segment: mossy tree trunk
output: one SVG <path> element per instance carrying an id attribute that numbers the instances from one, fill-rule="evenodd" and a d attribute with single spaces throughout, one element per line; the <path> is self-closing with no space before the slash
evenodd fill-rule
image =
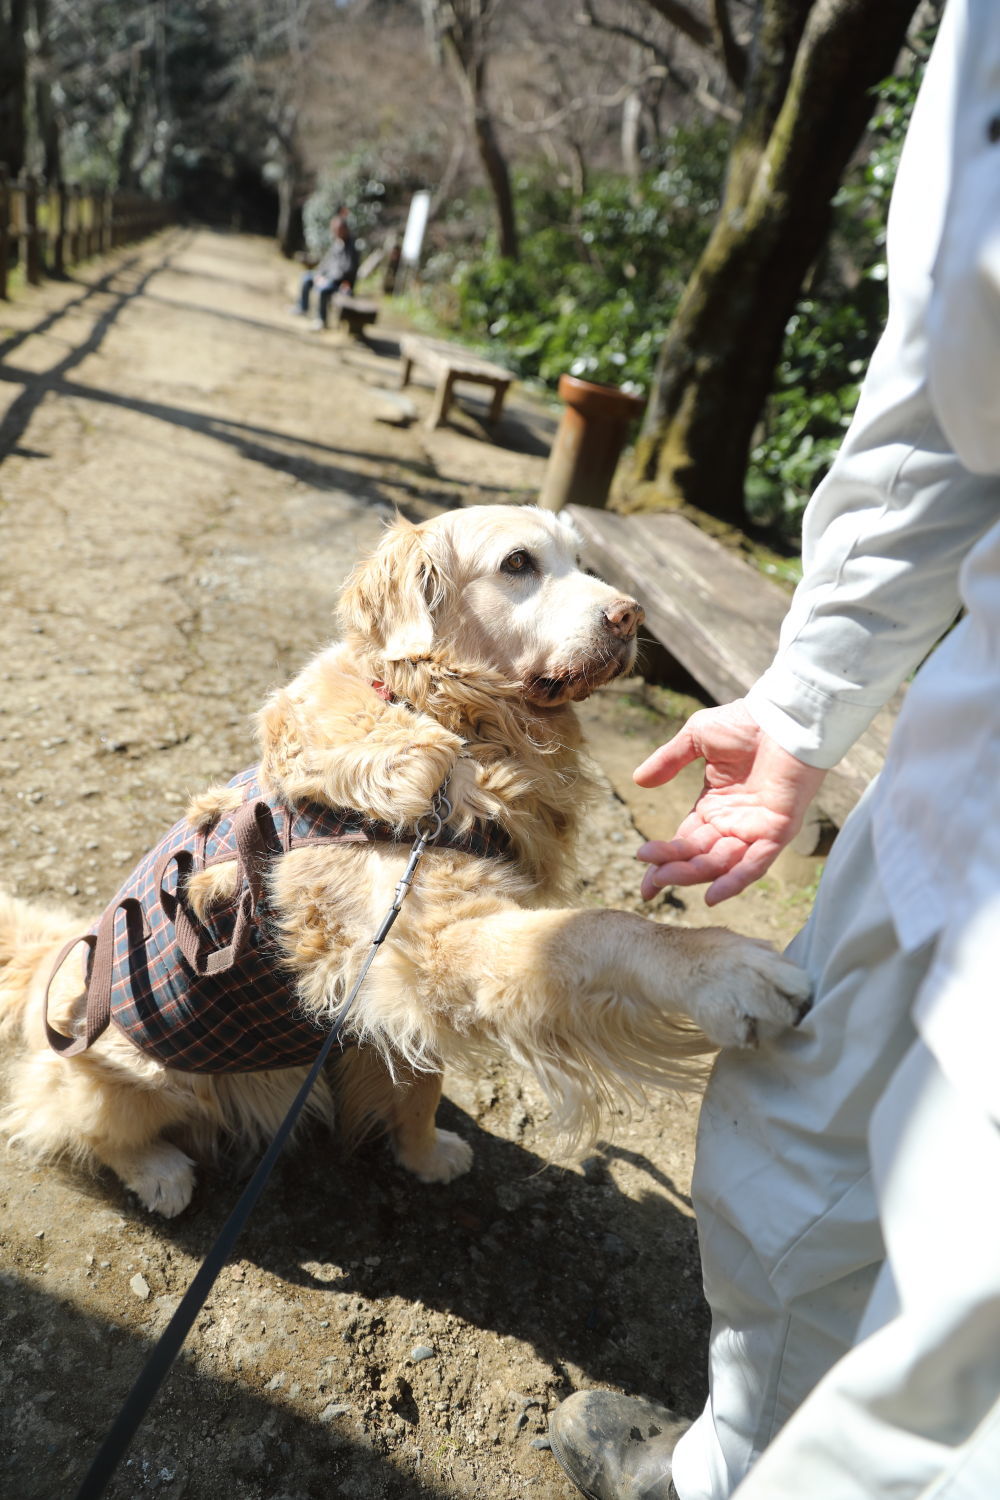
<path id="1" fill-rule="evenodd" d="M 872 87 L 892 71 L 918 0 L 762 0 L 746 81 L 745 105 L 733 144 L 720 214 L 662 346 L 650 399 L 625 490 L 626 509 L 653 509 L 685 502 L 738 527 L 744 520 L 743 483 L 751 440 L 771 384 L 786 328 L 806 274 L 821 250 L 830 227 L 831 201 L 873 109 Z"/>
<path id="2" fill-rule="evenodd" d="M 28 19 L 28 0 L 0 0 L 0 164 L 4 165 L 11 176 L 17 176 L 25 166 L 26 142 L 26 110 L 28 79 L 28 60 L 26 34 Z"/>

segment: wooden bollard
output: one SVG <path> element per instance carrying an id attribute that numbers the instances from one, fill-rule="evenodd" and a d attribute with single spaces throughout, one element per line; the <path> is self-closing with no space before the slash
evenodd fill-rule
<path id="1" fill-rule="evenodd" d="M 27 282 L 32 285 L 40 285 L 42 281 L 42 260 L 38 218 L 38 182 L 32 175 L 22 175 L 24 214 L 22 230 L 23 257 Z"/>
<path id="2" fill-rule="evenodd" d="M 8 293 L 8 276 L 10 260 L 10 219 L 11 211 L 9 178 L 5 166 L 0 162 L 0 299 L 6 300 Z"/>
<path id="3" fill-rule="evenodd" d="M 605 506 L 618 460 L 627 440 L 631 425 L 643 410 L 644 401 L 617 388 L 586 381 L 570 375 L 562 375 L 557 389 L 565 407 L 547 465 L 539 501 L 540 506 L 556 512 L 569 503 L 601 507 Z"/>

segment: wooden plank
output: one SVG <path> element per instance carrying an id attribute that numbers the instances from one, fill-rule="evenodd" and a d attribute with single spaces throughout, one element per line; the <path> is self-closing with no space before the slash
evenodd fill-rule
<path id="1" fill-rule="evenodd" d="M 505 381 L 509 383 L 513 378 L 510 371 L 467 350 L 458 345 L 420 335 L 404 334 L 400 340 L 400 348 L 403 359 L 422 366 L 432 374 L 453 373 L 459 378 Z"/>
<path id="2" fill-rule="evenodd" d="M 645 607 L 647 628 L 718 703 L 743 696 L 772 661 L 789 596 L 745 561 L 678 514 L 666 513 L 627 517 L 589 507 L 567 507 L 584 538 L 587 561 L 610 582 L 635 596 Z M 826 779 L 819 800 L 822 810 L 839 826 L 881 766 L 901 696 L 896 697 Z"/>

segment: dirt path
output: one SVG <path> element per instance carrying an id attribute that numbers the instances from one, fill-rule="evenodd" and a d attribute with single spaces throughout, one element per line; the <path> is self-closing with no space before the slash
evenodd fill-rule
<path id="1" fill-rule="evenodd" d="M 335 333 L 313 336 L 286 314 L 294 279 L 265 242 L 175 230 L 0 308 L 0 581 L 5 636 L 0 671 L 0 884 L 90 916 L 194 790 L 251 762 L 249 717 L 263 696 L 329 636 L 336 585 L 397 504 L 415 519 L 456 503 L 533 497 L 540 481 L 552 418 L 515 398 L 494 445 L 469 410 L 431 436 L 378 394 L 399 372 L 390 330 L 364 350 Z M 474 1171 L 448 1188 L 425 1189 L 399 1173 L 377 1147 L 346 1163 L 309 1151 L 284 1161 L 108 1494 L 295 1499 L 571 1495 L 544 1446 L 546 1411 L 573 1387 L 612 1383 L 696 1411 L 702 1398 L 705 1320 L 688 1192 L 696 1102 L 666 1098 L 580 1164 L 551 1166 L 541 1101 L 511 1067 L 469 1082 L 451 1080 L 445 1120 L 476 1146 Z M 0 1492 L 26 1500 L 70 1496 L 139 1368 L 236 1197 L 231 1173 L 203 1174 L 193 1207 L 176 1222 L 153 1221 L 114 1183 L 30 1169 L 12 1152 L 0 1155 Z M 636 833 L 667 832 L 691 797 L 690 782 L 670 799 L 633 793 L 628 772 L 688 706 L 635 682 L 586 706 L 590 738 L 610 782 L 594 821 L 585 898 L 637 908 Z M 797 927 L 816 875 L 816 862 L 788 859 L 774 880 L 726 914 L 733 926 L 781 940 Z M 704 922 L 702 906 L 675 903 L 676 918 Z"/>

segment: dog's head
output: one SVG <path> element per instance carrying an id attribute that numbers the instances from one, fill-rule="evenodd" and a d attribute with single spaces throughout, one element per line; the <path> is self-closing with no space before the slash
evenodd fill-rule
<path id="1" fill-rule="evenodd" d="M 587 697 L 595 688 L 630 670 L 635 660 L 636 632 L 644 614 L 637 602 L 580 569 L 580 537 L 568 518 L 532 507 L 484 506 L 450 512 L 417 526 L 401 521 L 391 528 L 372 557 L 359 566 L 346 584 L 339 607 L 343 626 L 378 663 L 428 660 L 461 668 L 474 664 L 501 674 L 535 705 L 550 706 Z"/>

